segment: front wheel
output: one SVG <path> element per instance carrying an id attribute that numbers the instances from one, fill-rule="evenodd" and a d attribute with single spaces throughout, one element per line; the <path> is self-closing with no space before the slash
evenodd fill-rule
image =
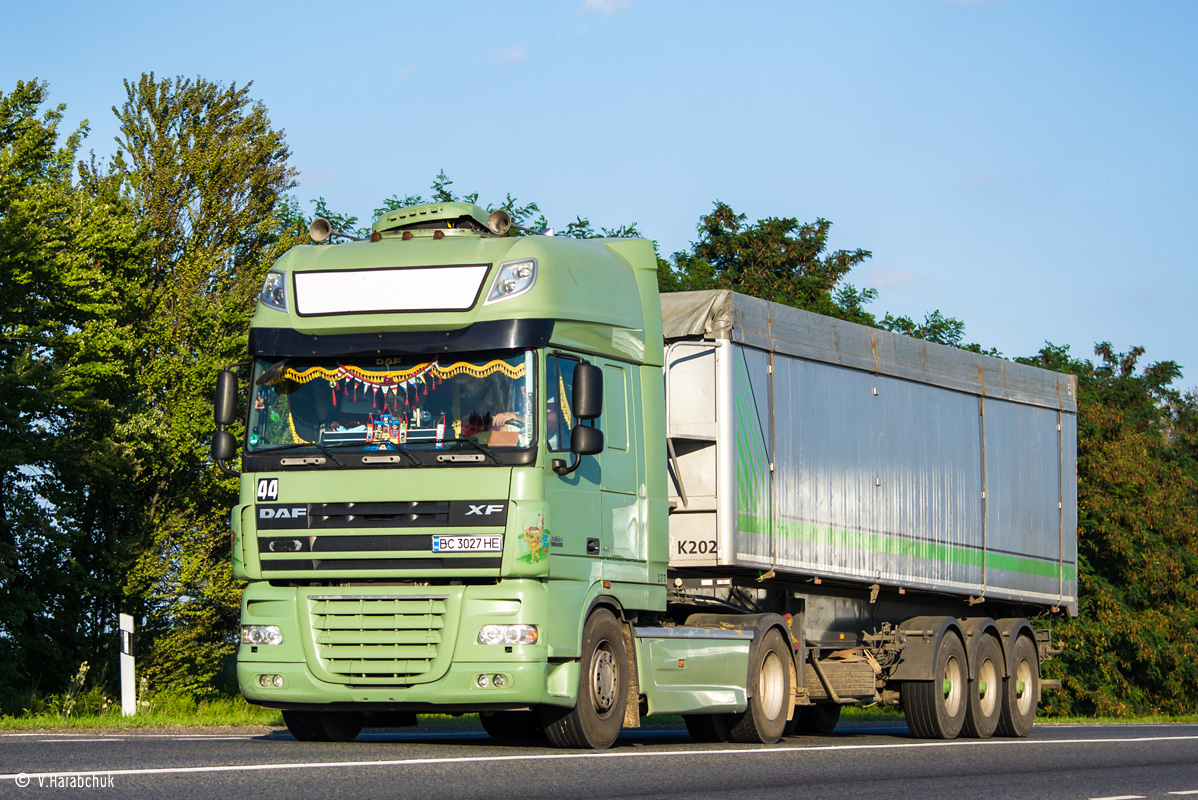
<path id="1" fill-rule="evenodd" d="M 601 607 L 588 618 L 583 631 L 578 694 L 576 705 L 568 710 L 550 706 L 541 706 L 541 717 L 546 737 L 557 747 L 605 749 L 613 744 L 623 727 L 628 690 L 627 654 L 623 630 L 613 614 Z"/>
<path id="2" fill-rule="evenodd" d="M 364 718 L 359 714 L 348 712 L 283 711 L 284 721 L 293 737 L 300 741 L 335 742 L 350 742 L 358 736 L 364 725 Z"/>

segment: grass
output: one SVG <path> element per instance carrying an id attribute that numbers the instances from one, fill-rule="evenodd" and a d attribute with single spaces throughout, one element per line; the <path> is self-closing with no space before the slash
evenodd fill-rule
<path id="1" fill-rule="evenodd" d="M 249 704 L 239 697 L 228 698 L 222 697 L 198 701 L 187 698 L 172 697 L 163 701 L 150 703 L 149 707 L 132 716 L 122 716 L 118 707 L 101 714 L 83 714 L 66 716 L 52 713 L 33 714 L 18 716 L 0 716 L 0 730 L 97 729 L 250 726 L 278 727 L 283 725 L 281 713 Z"/>
<path id="2" fill-rule="evenodd" d="M 1037 717 L 1036 724 L 1148 724 L 1193 724 L 1198 723 L 1198 713 L 1193 713 L 1174 716 L 1148 715 L 1142 716 L 1112 717 Z"/>

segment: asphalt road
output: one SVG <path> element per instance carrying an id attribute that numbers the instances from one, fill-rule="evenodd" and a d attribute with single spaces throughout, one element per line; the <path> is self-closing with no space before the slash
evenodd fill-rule
<path id="1" fill-rule="evenodd" d="M 282 731 L 267 733 L 108 732 L 0 733 L 0 797 L 93 796 L 152 798 L 420 798 L 549 798 L 596 797 L 726 798 L 731 797 L 944 798 L 999 800 L 1006 798 L 1198 798 L 1198 725 L 1037 726 L 1029 739 L 930 741 L 913 739 L 903 724 L 844 723 L 835 735 L 795 737 L 773 746 L 694 744 L 680 727 L 625 733 L 609 752 L 583 752 L 495 742 L 479 729 L 424 727 L 416 730 L 367 732 L 350 744 L 299 743 Z"/>

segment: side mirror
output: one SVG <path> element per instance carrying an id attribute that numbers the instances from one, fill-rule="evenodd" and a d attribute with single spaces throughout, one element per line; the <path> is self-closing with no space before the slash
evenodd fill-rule
<path id="1" fill-rule="evenodd" d="M 598 417 L 602 413 L 603 393 L 603 376 L 602 371 L 599 367 L 589 364 L 578 364 L 575 368 L 573 376 L 573 393 L 574 415 L 577 420 L 589 420 Z"/>
<path id="2" fill-rule="evenodd" d="M 214 401 L 214 417 L 216 425 L 220 428 L 230 425 L 235 421 L 236 417 L 238 387 L 236 374 L 230 370 L 223 370 L 218 373 Z"/>
<path id="3" fill-rule="evenodd" d="M 602 431 L 593 427 L 580 424 L 574 427 L 571 432 L 571 451 L 574 455 L 573 463 L 567 466 L 564 459 L 553 459 L 551 466 L 556 474 L 563 477 L 577 470 L 581 463 L 581 456 L 596 455 L 603 451 L 604 443 L 604 437 Z"/>
<path id="4" fill-rule="evenodd" d="M 571 432 L 571 452 L 579 456 L 594 455 L 601 453 L 604 446 L 604 437 L 602 431 L 593 427 L 582 425 L 576 425 Z"/>
<path id="5" fill-rule="evenodd" d="M 232 433 L 225 430 L 218 430 L 213 437 L 210 453 L 213 459 L 219 463 L 232 459 L 236 454 L 236 440 Z"/>

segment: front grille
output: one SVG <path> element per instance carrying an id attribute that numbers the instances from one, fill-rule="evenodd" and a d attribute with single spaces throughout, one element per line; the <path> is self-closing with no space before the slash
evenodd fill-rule
<path id="1" fill-rule="evenodd" d="M 260 503 L 255 506 L 256 525 L 259 530 L 323 530 L 385 528 L 500 527 L 506 524 L 509 504 L 505 499 L 497 500 L 315 503 Z"/>
<path id="2" fill-rule="evenodd" d="M 309 611 L 316 653 L 324 670 L 334 681 L 359 684 L 403 685 L 433 678 L 434 661 L 453 633 L 444 631 L 447 595 L 414 597 L 396 596 L 371 596 L 355 597 L 317 596 L 309 597 Z"/>

